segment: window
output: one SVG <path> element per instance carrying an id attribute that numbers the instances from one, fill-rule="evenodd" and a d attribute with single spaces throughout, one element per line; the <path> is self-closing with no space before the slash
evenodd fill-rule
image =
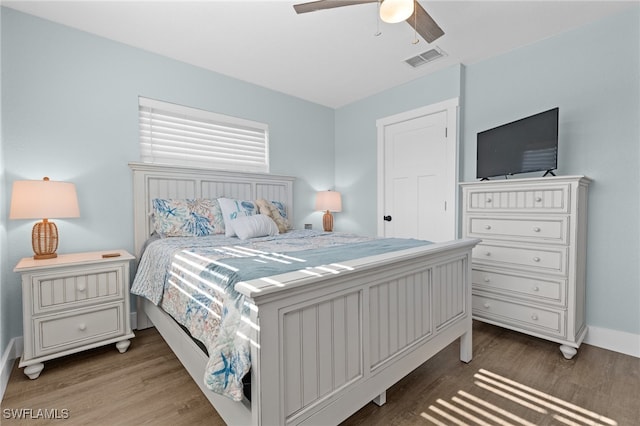
<path id="1" fill-rule="evenodd" d="M 139 117 L 141 160 L 148 163 L 195 166 L 233 170 L 260 172 L 269 172 L 268 141 L 268 125 L 260 123 L 151 99 L 139 97 Z"/>

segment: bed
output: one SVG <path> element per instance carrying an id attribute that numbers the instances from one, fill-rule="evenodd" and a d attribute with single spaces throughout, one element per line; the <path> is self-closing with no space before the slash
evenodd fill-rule
<path id="1" fill-rule="evenodd" d="M 150 300 L 142 297 L 137 297 L 137 329 L 155 326 L 219 414 L 227 424 L 259 425 L 337 424 L 371 401 L 384 405 L 388 388 L 454 341 L 460 338 L 460 360 L 466 362 L 471 361 L 471 250 L 479 240 L 462 239 L 420 246 L 338 262 L 341 269 L 320 267 L 310 270 L 293 270 L 273 276 L 252 279 L 235 284 L 234 289 L 251 303 L 249 336 L 250 344 L 250 394 L 238 402 L 210 390 L 203 381 L 209 358 L 173 318 Z M 250 200 L 264 199 L 277 201 L 286 207 L 289 217 L 293 211 L 293 178 L 268 174 L 231 172 L 203 169 L 130 163 L 133 174 L 134 220 L 134 240 L 136 253 L 141 253 L 152 232 L 150 216 L 153 199 L 210 198 L 223 197 Z"/>

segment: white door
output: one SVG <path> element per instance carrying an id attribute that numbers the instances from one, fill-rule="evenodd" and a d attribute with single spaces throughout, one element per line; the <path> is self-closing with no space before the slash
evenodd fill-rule
<path id="1" fill-rule="evenodd" d="M 379 235 L 387 237 L 416 238 L 437 242 L 455 239 L 457 234 L 456 218 L 457 180 L 457 140 L 455 131 L 457 116 L 457 100 L 415 110 L 378 121 L 379 143 L 379 187 Z"/>

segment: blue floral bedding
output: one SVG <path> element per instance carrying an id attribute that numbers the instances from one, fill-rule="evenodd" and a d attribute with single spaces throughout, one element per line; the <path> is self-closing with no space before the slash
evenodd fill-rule
<path id="1" fill-rule="evenodd" d="M 160 239 L 149 243 L 141 259 L 132 287 L 131 293 L 145 297 L 159 306 L 190 331 L 193 337 L 203 342 L 210 356 L 205 373 L 204 382 L 210 389 L 237 401 L 243 398 L 242 378 L 250 369 L 251 342 L 249 338 L 253 324 L 249 320 L 252 302 L 234 290 L 234 285 L 239 281 L 325 264 L 333 258 L 345 260 L 345 253 L 350 253 L 347 258 L 353 258 L 411 247 L 427 243 L 419 240 L 382 240 L 342 233 L 326 233 L 308 230 L 296 230 L 274 237 L 255 238 L 245 241 L 220 235 L 201 237 L 177 237 Z M 349 251 L 331 249 L 350 244 Z"/>
<path id="2" fill-rule="evenodd" d="M 131 292 L 148 299 L 171 315 L 175 320 L 187 328 L 193 337 L 203 342 L 210 356 L 205 375 L 205 384 L 214 391 L 238 401 L 242 399 L 242 378 L 250 369 L 250 341 L 244 337 L 250 335 L 250 325 L 241 318 L 246 314 L 250 301 L 246 301 L 234 290 L 229 276 L 211 271 L 226 258 L 257 256 L 261 253 L 283 253 L 366 241 L 372 238 L 336 233 L 325 233 L 308 230 L 295 230 L 273 237 L 255 238 L 243 241 L 237 238 L 218 235 L 199 237 L 182 237 L 160 238 L 148 243 L 138 266 Z"/>

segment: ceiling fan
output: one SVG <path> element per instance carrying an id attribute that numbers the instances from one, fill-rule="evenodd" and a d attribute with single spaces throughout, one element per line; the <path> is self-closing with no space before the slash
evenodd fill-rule
<path id="1" fill-rule="evenodd" d="M 405 21 L 410 24 L 422 38 L 430 44 L 444 34 L 444 32 L 435 21 L 424 9 L 417 0 L 318 0 L 294 5 L 295 11 L 299 14 L 340 7 L 369 3 L 379 3 L 380 17 L 384 22 L 393 23 Z"/>

